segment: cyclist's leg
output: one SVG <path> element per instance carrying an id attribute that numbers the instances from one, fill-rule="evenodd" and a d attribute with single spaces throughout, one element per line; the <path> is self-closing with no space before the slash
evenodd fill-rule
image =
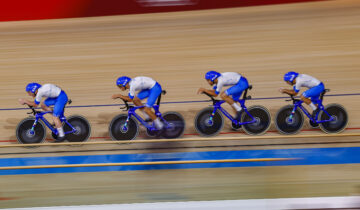
<path id="1" fill-rule="evenodd" d="M 64 109 L 66 104 L 68 100 L 68 98 L 65 92 L 63 90 L 58 97 L 56 99 L 56 103 L 54 104 L 53 119 L 56 127 L 59 133 L 59 137 L 64 137 L 64 133 L 61 121 L 60 122 L 60 117 L 64 115 Z"/>
<path id="2" fill-rule="evenodd" d="M 162 89 L 160 85 L 161 84 L 156 83 L 154 87 L 150 89 L 150 93 L 145 106 L 145 111 L 150 117 L 154 122 L 157 129 L 161 129 L 163 128 L 163 124 L 160 120 L 155 114 L 152 109 L 152 107 L 155 103 L 158 97 L 160 96 Z"/>
<path id="3" fill-rule="evenodd" d="M 241 110 L 241 106 L 235 101 L 238 101 L 242 94 L 245 89 L 248 88 L 248 82 L 246 78 L 242 77 L 241 77 L 240 81 L 235 85 L 232 87 L 231 87 L 225 91 L 221 94 L 222 99 L 226 101 L 227 103 L 231 105 L 236 112 L 240 112 Z"/>
<path id="4" fill-rule="evenodd" d="M 317 110 L 317 106 L 313 103 L 317 103 L 320 95 L 324 90 L 324 86 L 323 83 L 320 83 L 319 85 L 309 89 L 302 94 L 300 98 L 307 104 L 311 107 L 313 111 Z"/>
<path id="5" fill-rule="evenodd" d="M 140 91 L 134 99 L 133 101 L 136 106 L 143 106 L 143 103 L 140 101 L 142 100 L 148 97 L 149 97 L 150 93 L 150 91 L 151 90 L 148 89 Z M 150 120 L 150 116 L 145 112 L 145 108 L 140 108 L 140 109 L 144 116 L 145 120 L 145 121 L 149 121 Z"/>
<path id="6" fill-rule="evenodd" d="M 49 106 L 53 106 L 56 102 L 56 98 L 48 98 L 42 103 L 41 104 L 41 108 L 46 111 L 53 111 L 53 109 Z"/>

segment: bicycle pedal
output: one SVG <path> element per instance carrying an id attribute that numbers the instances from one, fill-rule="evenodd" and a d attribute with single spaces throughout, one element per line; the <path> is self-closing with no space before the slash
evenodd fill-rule
<path id="1" fill-rule="evenodd" d="M 314 122 L 310 119 L 309 122 L 310 126 L 314 128 L 316 128 L 320 125 L 318 123 Z"/>
<path id="2" fill-rule="evenodd" d="M 232 123 L 232 130 L 236 131 L 240 129 L 242 126 L 243 125 L 239 124 Z"/>

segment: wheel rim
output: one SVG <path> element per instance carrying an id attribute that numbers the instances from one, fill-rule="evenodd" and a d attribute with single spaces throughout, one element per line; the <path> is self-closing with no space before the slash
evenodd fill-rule
<path id="1" fill-rule="evenodd" d="M 290 121 L 290 116 L 292 112 L 293 108 L 294 107 L 285 107 L 278 112 L 276 118 L 276 126 L 281 133 L 288 134 L 293 134 L 298 132 L 301 128 L 303 124 L 303 117 L 299 111 L 300 110 L 295 110 L 295 112 L 293 115 L 292 119 Z"/>
<path id="2" fill-rule="evenodd" d="M 320 128 L 324 131 L 328 133 L 336 133 L 341 131 L 344 130 L 347 124 L 348 118 L 347 114 L 344 108 L 343 109 L 340 105 L 334 104 L 330 105 L 328 105 L 325 109 L 330 115 L 333 119 L 333 120 L 326 122 L 320 123 Z M 322 110 L 320 118 L 322 121 L 324 120 L 328 120 L 331 118 L 323 111 Z"/>
<path id="3" fill-rule="evenodd" d="M 40 121 L 37 123 L 32 132 L 32 127 L 34 123 L 35 119 L 24 119 L 17 127 L 16 132 L 17 140 L 21 143 L 27 144 L 34 143 L 38 143 L 42 142 L 45 138 L 46 132 L 45 128 L 41 122 Z"/>
<path id="4" fill-rule="evenodd" d="M 261 134 L 265 132 L 269 128 L 270 124 L 270 116 L 268 112 L 265 108 L 259 107 L 251 107 L 248 112 L 252 115 L 254 119 L 253 119 L 246 113 L 245 112 L 242 116 L 242 123 L 254 121 L 254 122 L 246 124 L 243 125 L 243 128 L 247 134 Z"/>
<path id="5" fill-rule="evenodd" d="M 180 114 L 173 112 L 169 112 L 171 113 L 165 113 L 163 116 L 164 119 L 166 123 L 166 128 L 162 136 L 166 138 L 177 138 L 183 134 L 185 127 L 185 123 L 183 119 Z"/>
<path id="6" fill-rule="evenodd" d="M 195 126 L 198 133 L 205 136 L 209 136 L 216 135 L 222 129 L 223 125 L 223 120 L 221 115 L 218 111 L 216 112 L 215 113 L 211 121 L 212 122 L 209 122 L 213 111 L 212 107 L 211 109 L 205 109 L 199 112 L 195 119 Z"/>
<path id="7" fill-rule="evenodd" d="M 68 122 L 74 127 L 75 131 L 75 132 L 67 134 L 66 135 L 66 139 L 71 142 L 82 142 L 87 141 L 90 135 L 90 125 L 87 121 L 87 120 L 81 117 L 77 116 L 73 116 L 68 119 Z M 69 132 L 73 130 L 72 129 L 69 125 L 65 123 L 64 126 L 64 130 L 65 132 Z"/>
<path id="8" fill-rule="evenodd" d="M 138 126 L 136 122 L 133 118 L 129 118 L 128 123 L 127 121 L 127 126 L 124 126 L 126 122 L 128 116 L 122 115 L 121 116 L 115 117 L 111 123 L 110 126 L 109 130 L 111 138 L 114 140 L 130 140 L 136 138 L 136 137 L 138 134 Z"/>

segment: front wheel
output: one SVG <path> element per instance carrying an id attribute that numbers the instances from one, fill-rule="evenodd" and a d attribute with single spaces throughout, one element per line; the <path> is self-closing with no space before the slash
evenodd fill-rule
<path id="1" fill-rule="evenodd" d="M 333 117 L 333 120 L 327 122 L 319 123 L 320 129 L 327 133 L 338 133 L 344 130 L 345 129 L 348 122 L 348 117 L 347 112 L 344 107 L 338 104 L 330 104 L 325 107 L 326 114 L 324 111 L 320 111 L 319 117 L 321 121 L 328 120 L 330 119 L 330 116 Z"/>
<path id="2" fill-rule="evenodd" d="M 112 140 L 131 140 L 136 138 L 138 134 L 139 130 L 139 127 L 137 121 L 132 117 L 130 117 L 128 121 L 126 126 L 125 126 L 128 115 L 124 114 L 120 114 L 113 118 L 113 119 L 110 124 L 109 129 L 109 133 Z"/>
<path id="3" fill-rule="evenodd" d="M 16 136 L 19 143 L 26 144 L 40 143 L 44 141 L 46 134 L 46 129 L 44 125 L 41 121 L 38 121 L 35 127 L 34 126 L 34 131 L 30 131 L 35 121 L 35 118 L 26 118 L 21 121 L 17 126 L 16 131 Z"/>
<path id="4" fill-rule="evenodd" d="M 68 140 L 70 142 L 84 142 L 88 140 L 90 136 L 91 132 L 91 127 L 88 121 L 84 117 L 77 115 L 73 115 L 75 116 L 70 116 L 67 120 L 68 122 L 76 131 L 72 133 L 66 134 L 66 140 Z M 67 123 L 64 123 L 64 132 L 68 132 L 73 130 L 72 129 Z"/>
<path id="5" fill-rule="evenodd" d="M 164 122 L 165 130 L 162 134 L 163 137 L 166 138 L 172 139 L 173 138 L 177 138 L 183 135 L 185 128 L 185 121 L 182 116 L 182 115 L 176 112 L 167 112 L 163 114 L 163 117 L 166 122 Z"/>
<path id="6" fill-rule="evenodd" d="M 293 115 L 291 120 L 290 116 L 294 107 L 293 105 L 288 105 L 283 107 L 278 111 L 276 115 L 275 122 L 276 127 L 280 133 L 285 134 L 295 134 L 299 132 L 303 125 L 304 120 L 303 113 L 298 109 L 296 109 L 294 114 Z"/>
<path id="7" fill-rule="evenodd" d="M 247 114 L 246 112 L 242 114 L 241 121 L 242 123 L 249 122 L 255 120 L 255 122 L 247 124 L 243 124 L 242 126 L 244 131 L 248 134 L 253 135 L 259 135 L 263 134 L 269 129 L 271 122 L 271 117 L 269 112 L 265 107 L 257 105 L 258 106 L 253 106 L 249 108 L 248 107 L 248 111 L 252 117 Z"/>
<path id="8" fill-rule="evenodd" d="M 205 136 L 213 136 L 218 134 L 221 130 L 223 128 L 224 122 L 222 114 L 217 110 L 214 114 L 214 115 L 211 121 L 210 119 L 214 109 L 213 107 L 209 107 L 202 110 L 196 115 L 194 124 L 197 131 L 200 135 Z"/>

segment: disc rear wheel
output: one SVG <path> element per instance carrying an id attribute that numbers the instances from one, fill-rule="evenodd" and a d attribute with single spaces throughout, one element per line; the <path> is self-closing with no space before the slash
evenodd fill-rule
<path id="1" fill-rule="evenodd" d="M 320 123 L 319 125 L 321 129 L 322 130 L 327 133 L 338 133 L 342 131 L 346 128 L 348 121 L 348 116 L 346 111 L 344 107 L 338 104 L 330 104 L 325 107 L 325 111 L 330 114 L 328 115 L 323 111 L 321 111 L 319 117 L 321 121 L 325 120 L 329 120 L 331 115 L 333 119 L 332 121 Z"/>
<path id="2" fill-rule="evenodd" d="M 70 116 L 67 120 L 70 125 L 75 128 L 76 131 L 72 133 L 66 134 L 66 139 L 70 142 L 84 142 L 88 140 L 90 136 L 91 132 L 91 127 L 89 123 L 84 117 L 76 115 L 77 116 Z M 72 129 L 66 122 L 64 125 L 64 132 L 68 132 L 73 130 Z"/>
<path id="3" fill-rule="evenodd" d="M 256 105 L 258 106 L 253 106 L 248 109 L 248 113 L 249 112 L 251 116 L 245 112 L 242 114 L 241 121 L 241 123 L 254 121 L 253 123 L 245 124 L 242 125 L 243 129 L 247 134 L 254 135 L 258 135 L 263 134 L 269 129 L 271 122 L 271 117 L 269 112 L 265 107 Z"/>
<path id="4" fill-rule="evenodd" d="M 176 138 L 180 137 L 184 133 L 185 127 L 185 122 L 183 118 L 180 113 L 174 112 L 167 112 L 163 114 L 163 117 L 166 122 L 165 122 L 164 126 L 166 126 L 165 130 L 162 134 L 163 137 L 166 138 L 173 139 L 171 138 Z"/>

